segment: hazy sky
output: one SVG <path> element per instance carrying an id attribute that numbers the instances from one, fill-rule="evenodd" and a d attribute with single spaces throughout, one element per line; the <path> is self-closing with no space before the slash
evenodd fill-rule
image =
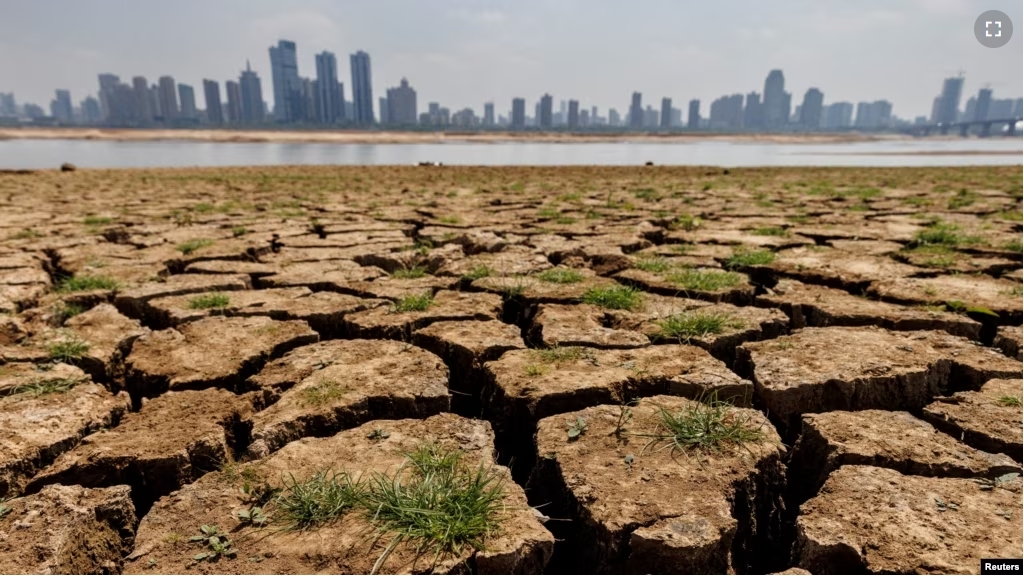
<path id="1" fill-rule="evenodd" d="M 965 72 L 964 100 L 988 83 L 998 98 L 1022 96 L 1024 18 L 1021 0 L 618 0 L 514 0 L 489 2 L 466 0 L 170 0 L 0 0 L 0 92 L 14 91 L 18 101 L 47 105 L 55 88 L 70 88 L 75 103 L 98 90 L 97 73 L 111 72 L 126 80 L 144 74 L 152 84 L 165 73 L 194 86 L 202 108 L 201 79 L 234 80 L 248 58 L 263 80 L 264 97 L 272 102 L 268 48 L 280 38 L 297 41 L 300 75 L 315 77 L 314 54 L 326 49 L 337 54 L 347 99 L 352 98 L 348 55 L 361 48 L 371 54 L 374 98 L 405 76 L 417 91 L 421 112 L 431 100 L 455 110 L 493 100 L 498 114 L 507 113 L 512 96 L 526 97 L 529 111 L 542 93 L 550 92 L 556 100 L 579 98 L 582 106 L 615 107 L 624 114 L 632 91 L 642 91 L 646 106 L 668 95 L 680 109 L 691 98 L 701 98 L 704 115 L 711 100 L 725 93 L 761 91 L 769 69 L 782 68 L 795 106 L 810 86 L 821 88 L 827 102 L 890 99 L 897 116 L 927 115 L 944 77 Z M 982 47 L 972 34 L 975 18 L 989 8 L 1007 12 L 1016 28 L 1010 44 L 996 50 Z"/>

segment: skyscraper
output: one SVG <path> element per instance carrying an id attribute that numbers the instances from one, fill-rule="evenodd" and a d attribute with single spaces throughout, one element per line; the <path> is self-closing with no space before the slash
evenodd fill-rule
<path id="1" fill-rule="evenodd" d="M 242 99 L 240 85 L 238 82 L 230 81 L 226 81 L 225 88 L 227 99 L 227 121 L 231 124 L 240 124 L 242 121 Z"/>
<path id="2" fill-rule="evenodd" d="M 728 96 L 723 96 L 713 101 L 709 110 L 709 127 L 713 130 L 736 130 L 742 127 L 744 95 L 740 94 L 736 94 Z"/>
<path id="3" fill-rule="evenodd" d="M 214 80 L 204 79 L 203 84 L 207 121 L 211 124 L 218 125 L 223 124 L 224 120 L 219 87 L 219 83 Z"/>
<path id="4" fill-rule="evenodd" d="M 672 102 L 671 98 L 662 98 L 659 127 L 662 129 L 667 129 L 671 127 Z"/>
<path id="5" fill-rule="evenodd" d="M 145 123 L 151 122 L 155 115 L 150 104 L 149 91 L 149 87 L 147 79 L 141 76 L 137 76 L 132 79 L 132 83 L 134 107 L 134 114 L 139 121 Z"/>
<path id="6" fill-rule="evenodd" d="M 379 124 L 384 125 L 389 125 L 391 122 L 389 112 L 389 108 L 388 99 L 385 97 L 378 97 L 378 109 L 379 113 L 378 120 Z"/>
<path id="7" fill-rule="evenodd" d="M 409 84 L 406 78 L 402 78 L 398 87 L 388 89 L 386 98 L 388 113 L 388 120 L 392 125 L 407 126 L 411 126 L 417 124 L 417 110 L 416 91 Z"/>
<path id="8" fill-rule="evenodd" d="M 543 128 L 548 129 L 552 127 L 552 107 L 553 105 L 552 96 L 546 93 L 541 98 L 539 112 L 537 121 L 539 126 Z"/>
<path id="9" fill-rule="evenodd" d="M 50 103 L 51 114 L 58 122 L 68 124 L 72 122 L 73 116 L 73 108 L 71 100 L 70 91 L 59 89 L 55 91 L 55 99 Z"/>
<path id="10" fill-rule="evenodd" d="M 522 129 L 526 127 L 525 116 L 525 99 L 521 98 L 514 98 L 512 101 L 511 128 L 515 129 Z"/>
<path id="11" fill-rule="evenodd" d="M 197 118 L 194 90 L 192 86 L 185 84 L 178 84 L 178 91 L 180 102 L 180 117 L 191 120 Z"/>
<path id="12" fill-rule="evenodd" d="M 770 72 L 765 81 L 762 106 L 764 126 L 768 128 L 779 128 L 788 123 L 790 111 L 790 95 L 784 91 L 784 76 L 781 70 L 775 69 Z"/>
<path id="13" fill-rule="evenodd" d="M 992 90 L 990 89 L 984 88 L 979 90 L 974 109 L 973 114 L 968 120 L 985 120 L 988 116 L 992 99 Z"/>
<path id="14" fill-rule="evenodd" d="M 0 116 L 13 117 L 17 115 L 17 108 L 15 98 L 13 93 L 0 93 Z"/>
<path id="15" fill-rule="evenodd" d="M 693 130 L 699 129 L 700 125 L 700 112 L 699 114 L 700 103 L 700 99 L 693 99 L 689 101 L 688 110 L 688 115 L 687 128 Z"/>
<path id="16" fill-rule="evenodd" d="M 848 102 L 837 102 L 828 106 L 825 111 L 825 117 L 823 125 L 825 129 L 836 129 L 847 128 L 851 126 L 853 110 L 853 104 Z"/>
<path id="17" fill-rule="evenodd" d="M 298 73 L 296 43 L 286 40 L 279 40 L 278 45 L 269 48 L 274 96 L 274 119 L 279 122 L 292 122 L 301 120 L 303 116 L 302 93 L 302 88 Z"/>
<path id="18" fill-rule="evenodd" d="M 483 126 L 491 126 L 495 125 L 494 105 L 493 102 L 488 102 L 484 104 Z"/>
<path id="19" fill-rule="evenodd" d="M 178 117 L 179 111 L 175 82 L 172 76 L 161 76 L 158 81 L 160 106 L 164 122 L 169 122 Z"/>
<path id="20" fill-rule="evenodd" d="M 608 115 L 608 124 L 611 126 L 619 126 L 621 123 L 621 119 L 619 114 L 617 110 L 613 108 L 609 108 Z"/>
<path id="21" fill-rule="evenodd" d="M 751 92 L 746 95 L 746 103 L 744 109 L 743 123 L 745 128 L 749 130 L 754 130 L 762 127 L 763 123 L 763 108 L 760 99 L 760 94 L 756 92 Z"/>
<path id="22" fill-rule="evenodd" d="M 934 120 L 937 123 L 952 123 L 957 121 L 963 83 L 964 80 L 962 76 L 948 78 L 944 80 L 941 94 L 939 100 Z"/>
<path id="23" fill-rule="evenodd" d="M 801 107 L 800 120 L 801 126 L 805 129 L 816 129 L 820 127 L 821 122 L 823 99 L 823 94 L 818 88 L 811 88 L 806 91 Z"/>
<path id="24" fill-rule="evenodd" d="M 82 100 L 80 107 L 82 116 L 81 121 L 86 124 L 91 125 L 100 123 L 103 119 L 98 99 L 91 96 L 89 96 Z M 0 115 L 2 115 L 2 110 L 0 110 Z"/>
<path id="25" fill-rule="evenodd" d="M 247 124 L 257 124 L 264 122 L 264 115 L 265 111 L 260 79 L 256 73 L 252 71 L 247 61 L 247 69 L 241 73 L 239 84 L 240 88 L 241 110 L 241 122 Z"/>
<path id="26" fill-rule="evenodd" d="M 642 96 L 640 92 L 633 92 L 629 114 L 629 123 L 631 128 L 638 129 L 643 128 L 643 119 Z"/>
<path id="27" fill-rule="evenodd" d="M 334 124 L 340 121 L 344 116 L 342 87 L 337 78 L 337 64 L 335 54 L 325 51 L 315 56 L 317 80 L 317 88 L 319 107 L 319 122 L 323 124 Z"/>
<path id="28" fill-rule="evenodd" d="M 370 57 L 366 52 L 358 51 L 350 56 L 350 62 L 352 81 L 354 123 L 359 126 L 368 126 L 374 124 L 371 69 Z"/>
<path id="29" fill-rule="evenodd" d="M 111 116 L 112 112 L 112 105 L 114 88 L 120 82 L 118 76 L 111 74 L 99 74 L 98 79 L 100 88 L 98 94 L 102 113 L 105 119 Z"/>
<path id="30" fill-rule="evenodd" d="M 579 102 L 576 100 L 569 100 L 567 114 L 567 125 L 570 130 L 575 129 L 579 127 Z"/>

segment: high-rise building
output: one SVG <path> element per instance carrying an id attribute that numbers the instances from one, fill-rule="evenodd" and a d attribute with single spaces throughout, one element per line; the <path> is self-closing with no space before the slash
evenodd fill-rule
<path id="1" fill-rule="evenodd" d="M 1002 120 L 1012 118 L 1015 105 L 1015 101 L 1011 99 L 995 99 L 991 101 L 989 112 L 986 119 L 991 120 Z"/>
<path id="2" fill-rule="evenodd" d="M 590 113 L 585 109 L 579 112 L 579 125 L 582 127 L 586 127 L 590 125 Z"/>
<path id="3" fill-rule="evenodd" d="M 274 119 L 278 122 L 295 122 L 303 119 L 303 99 L 301 82 L 298 74 L 297 57 L 297 51 L 295 42 L 281 39 L 277 45 L 269 48 L 274 99 Z"/>
<path id="4" fill-rule="evenodd" d="M 891 119 L 892 104 L 884 100 L 880 100 L 871 103 L 865 102 L 858 103 L 856 110 L 856 118 L 854 122 L 855 127 L 863 129 L 877 129 L 889 126 Z"/>
<path id="5" fill-rule="evenodd" d="M 737 130 L 741 128 L 743 124 L 743 112 L 744 94 L 735 94 L 730 96 L 723 96 L 713 101 L 710 107 L 709 114 L 709 128 L 713 130 Z"/>
<path id="6" fill-rule="evenodd" d="M 162 119 L 162 112 L 160 106 L 159 88 L 155 83 L 148 88 L 148 102 L 150 111 L 152 112 L 153 120 Z"/>
<path id="7" fill-rule="evenodd" d="M 350 62 L 352 81 L 354 121 L 357 126 L 368 126 L 374 124 L 371 69 L 370 57 L 366 52 L 358 51 L 350 56 Z"/>
<path id="8" fill-rule="evenodd" d="M 662 99 L 659 123 L 659 127 L 662 129 L 667 129 L 671 127 L 671 118 L 672 102 L 671 98 L 664 98 Z"/>
<path id="9" fill-rule="evenodd" d="M 678 128 L 682 126 L 682 109 L 673 107 L 670 111 L 670 127 L 674 128 Z"/>
<path id="10" fill-rule="evenodd" d="M 73 108 L 71 100 L 70 91 L 59 89 L 55 91 L 55 99 L 50 103 L 51 115 L 59 122 L 65 124 L 70 124 L 73 119 Z"/>
<path id="11" fill-rule="evenodd" d="M 768 128 L 779 128 L 788 123 L 790 110 L 790 95 L 784 91 L 784 77 L 781 70 L 775 69 L 770 72 L 765 81 L 762 106 L 764 126 Z"/>
<path id="12" fill-rule="evenodd" d="M 298 108 L 299 116 L 299 121 L 311 123 L 319 122 L 320 102 L 317 81 L 307 78 L 300 78 L 300 104 Z"/>
<path id="13" fill-rule="evenodd" d="M 987 119 L 990 110 L 992 99 L 992 90 L 990 89 L 984 88 L 979 90 L 974 108 L 973 113 L 967 120 L 983 120 Z"/>
<path id="14" fill-rule="evenodd" d="M 172 76 L 163 76 L 158 79 L 159 95 L 159 100 L 164 122 L 169 122 L 177 118 L 179 114 L 179 109 L 175 82 Z"/>
<path id="15" fill-rule="evenodd" d="M 748 130 L 755 130 L 763 127 L 763 108 L 760 99 L 760 94 L 756 92 L 751 92 L 746 95 L 746 101 L 744 109 L 743 122 L 744 128 Z"/>
<path id="16" fill-rule="evenodd" d="M 262 95 L 261 83 L 257 73 L 252 71 L 247 61 L 247 69 L 241 73 L 239 82 L 241 103 L 241 122 L 245 124 L 258 124 L 264 122 L 265 112 L 265 106 Z"/>
<path id="17" fill-rule="evenodd" d="M 134 107 L 134 114 L 139 121 L 144 123 L 148 123 L 152 121 L 155 115 L 150 103 L 150 94 L 148 82 L 146 78 L 142 76 L 137 76 L 132 79 L 132 83 Z"/>
<path id="18" fill-rule="evenodd" d="M 229 124 L 238 124 L 242 123 L 242 98 L 240 86 L 239 82 L 227 81 L 225 87 L 227 102 L 227 115 L 226 119 Z"/>
<path id="19" fill-rule="evenodd" d="M 119 76 L 111 74 L 99 74 L 98 79 L 100 88 L 98 94 L 102 113 L 105 119 L 111 116 L 112 112 L 112 106 L 113 94 L 115 86 L 120 83 Z"/>
<path id="20" fill-rule="evenodd" d="M 634 92 L 632 95 L 631 103 L 629 111 L 629 124 L 631 128 L 638 129 L 643 128 L 643 119 L 642 94 L 639 92 Z"/>
<path id="21" fill-rule="evenodd" d="M 493 102 L 485 102 L 484 107 L 483 126 L 494 126 L 495 124 L 494 106 Z"/>
<path id="22" fill-rule="evenodd" d="M 526 127 L 525 108 L 525 99 L 521 98 L 515 98 L 512 100 L 511 123 L 511 127 L 514 129 L 522 129 Z"/>
<path id="23" fill-rule="evenodd" d="M 688 115 L 687 128 L 691 130 L 699 129 L 700 125 L 700 114 L 699 110 L 700 106 L 700 99 L 693 99 L 689 101 L 688 108 Z"/>
<path id="24" fill-rule="evenodd" d="M 966 101 L 963 112 L 959 114 L 959 121 L 969 121 L 974 119 L 976 111 L 977 100 L 973 95 Z"/>
<path id="25" fill-rule="evenodd" d="M 566 123 L 568 128 L 571 130 L 579 127 L 580 122 L 579 117 L 579 102 L 576 100 L 568 100 L 567 117 Z"/>
<path id="26" fill-rule="evenodd" d="M 388 99 L 385 97 L 378 97 L 378 107 L 379 113 L 378 120 L 379 124 L 384 125 L 389 125 L 391 122 L 389 114 L 389 108 Z"/>
<path id="27" fill-rule="evenodd" d="M 88 125 L 100 124 L 103 120 L 102 111 L 98 100 L 91 95 L 82 100 L 80 107 L 81 109 L 81 122 Z M 0 105 L 0 109 L 2 109 L 2 105 Z M 0 115 L 3 115 L 1 110 Z"/>
<path id="28" fill-rule="evenodd" d="M 848 102 L 838 102 L 830 105 L 825 109 L 823 127 L 827 129 L 841 129 L 850 127 L 852 122 L 853 104 Z"/>
<path id="29" fill-rule="evenodd" d="M 800 123 L 804 129 L 816 129 L 820 127 L 821 121 L 823 101 L 823 94 L 819 89 L 811 87 L 805 94 L 801 107 L 801 111 L 799 119 Z"/>
<path id="30" fill-rule="evenodd" d="M 14 93 L 0 93 L 0 116 L 7 117 L 15 117 L 17 114 L 17 108 Z"/>
<path id="31" fill-rule="evenodd" d="M 409 84 L 406 78 L 402 78 L 398 87 L 388 89 L 386 98 L 388 115 L 388 122 L 393 125 L 404 126 L 414 126 L 417 122 L 417 96 L 416 92 Z"/>
<path id="32" fill-rule="evenodd" d="M 335 54 L 325 51 L 315 56 L 318 100 L 320 104 L 318 119 L 321 124 L 335 124 L 344 118 L 342 86 L 337 77 L 337 63 Z"/>
<path id="33" fill-rule="evenodd" d="M 621 126 L 621 119 L 619 114 L 617 110 L 613 108 L 610 108 L 608 114 L 608 124 L 611 126 Z"/>
<path id="34" fill-rule="evenodd" d="M 211 124 L 218 125 L 223 124 L 224 120 L 219 86 L 218 82 L 214 80 L 204 79 L 203 84 L 207 121 Z"/>
<path id="35" fill-rule="evenodd" d="M 962 76 L 945 79 L 933 120 L 934 122 L 946 124 L 953 123 L 957 121 L 963 83 L 964 80 Z"/>
<path id="36" fill-rule="evenodd" d="M 183 84 L 178 83 L 178 92 L 180 104 L 180 117 L 186 119 L 197 119 L 197 114 L 194 90 L 191 85 Z"/>
<path id="37" fill-rule="evenodd" d="M 553 105 L 552 96 L 546 93 L 541 97 L 538 118 L 538 125 L 542 128 L 548 129 L 552 127 L 552 107 Z"/>

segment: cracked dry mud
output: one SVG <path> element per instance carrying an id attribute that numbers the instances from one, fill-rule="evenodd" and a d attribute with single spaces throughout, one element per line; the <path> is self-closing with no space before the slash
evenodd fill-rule
<path id="1" fill-rule="evenodd" d="M 0 173 L 0 573 L 366 573 L 622 573 L 975 573 L 981 557 L 1018 557 L 1022 546 L 1021 189 L 1019 168 L 863 169 L 283 167 L 230 169 Z M 383 486 L 424 490 L 423 454 L 475 470 L 500 488 L 484 527 L 438 553 L 437 540 L 406 539 L 366 508 Z M 350 479 L 359 497 L 311 525 L 289 524 L 285 498 L 323 478 Z"/>

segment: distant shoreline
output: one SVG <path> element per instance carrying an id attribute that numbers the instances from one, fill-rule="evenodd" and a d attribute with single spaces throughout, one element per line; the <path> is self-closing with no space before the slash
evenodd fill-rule
<path id="1" fill-rule="evenodd" d="M 886 140 L 906 140 L 909 136 L 894 134 L 827 133 L 817 134 L 717 134 L 713 133 L 675 134 L 613 133 L 574 134 L 551 132 L 443 132 L 327 130 L 240 130 L 218 129 L 140 129 L 1 127 L 0 140 L 39 139 L 50 140 L 156 141 L 165 140 L 200 142 L 244 143 L 319 143 L 342 144 L 409 144 L 529 142 L 540 143 L 602 143 L 615 142 L 660 143 L 668 142 L 689 143 L 708 141 L 793 144 L 817 144 L 863 142 Z"/>

